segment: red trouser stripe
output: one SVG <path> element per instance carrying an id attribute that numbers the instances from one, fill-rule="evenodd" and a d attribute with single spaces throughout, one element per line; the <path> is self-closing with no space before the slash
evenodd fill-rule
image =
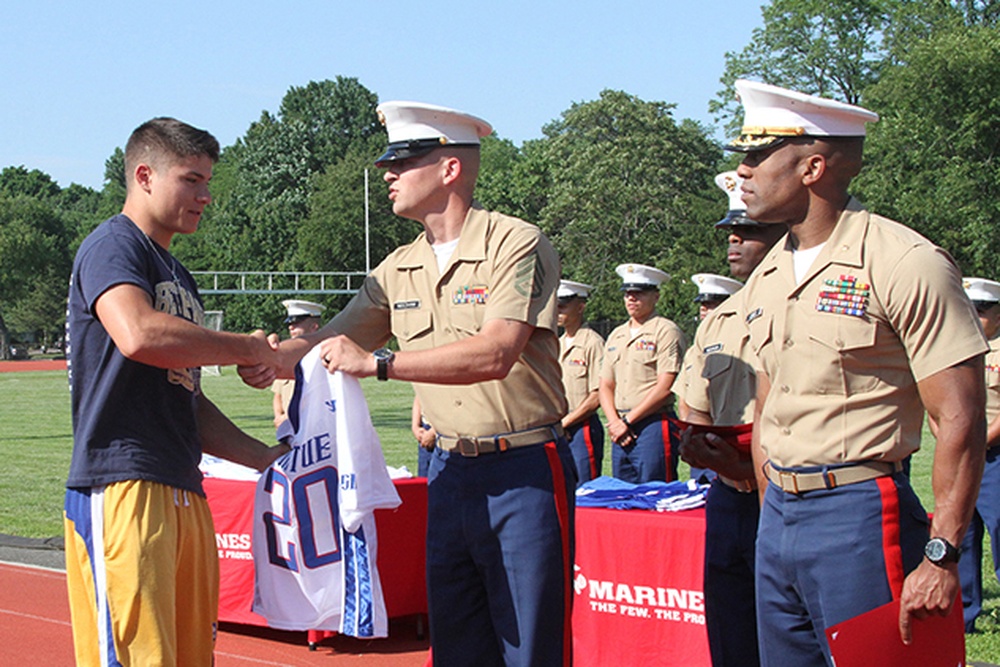
<path id="1" fill-rule="evenodd" d="M 571 621 L 572 589 L 571 581 L 572 565 L 570 561 L 569 507 L 566 492 L 566 480 L 561 460 L 558 454 L 556 442 L 548 442 L 544 446 L 552 474 L 554 499 L 560 527 L 563 557 L 564 577 L 563 662 L 563 667 L 570 667 L 571 663 L 572 647 Z"/>
<path id="2" fill-rule="evenodd" d="M 591 422 L 589 418 L 583 423 L 583 429 L 584 439 L 588 454 L 588 458 L 590 469 L 590 478 L 595 479 L 599 476 L 596 467 L 596 462 L 592 437 Z"/>
<path id="3" fill-rule="evenodd" d="M 876 479 L 882 500 L 882 529 L 883 551 L 887 578 L 894 600 L 899 599 L 901 595 L 904 577 L 902 553 L 900 542 L 900 513 L 898 492 L 892 476 L 887 476 Z"/>
<path id="4" fill-rule="evenodd" d="M 670 436 L 670 428 L 669 417 L 664 415 L 660 417 L 661 425 L 661 435 L 663 442 L 665 457 L 666 482 L 676 481 L 673 478 L 672 453 L 672 446 Z"/>

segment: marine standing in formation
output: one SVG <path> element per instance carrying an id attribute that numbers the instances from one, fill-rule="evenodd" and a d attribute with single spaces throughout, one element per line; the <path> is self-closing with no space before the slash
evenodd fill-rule
<path id="1" fill-rule="evenodd" d="M 787 240 L 768 254 L 741 291 L 742 315 L 756 356 L 757 386 L 753 455 L 763 496 L 756 555 L 757 620 L 762 665 L 827 665 L 831 659 L 825 629 L 894 600 L 900 600 L 900 635 L 909 643 L 911 618 L 948 612 L 959 590 L 958 547 L 971 517 L 982 472 L 985 447 L 983 355 L 988 349 L 976 313 L 963 291 L 960 271 L 948 254 L 909 228 L 869 212 L 847 190 L 861 167 L 865 124 L 879 117 L 863 108 L 740 79 L 735 86 L 746 112 L 743 133 L 728 148 L 745 153 L 738 170 L 747 216 L 761 223 L 788 225 Z M 919 448 L 924 408 L 938 426 L 933 468 L 934 514 L 930 524 L 902 469 L 902 461 Z"/>
<path id="2" fill-rule="evenodd" d="M 704 585 L 706 625 L 713 667 L 752 667 L 758 664 L 754 579 L 754 556 L 759 510 L 756 482 L 749 449 L 741 449 L 732 439 L 710 434 L 694 434 L 690 428 L 682 434 L 681 457 L 695 469 L 706 469 L 717 473 L 706 500 L 706 523 Z M 727 427 L 752 423 L 756 390 L 753 350 L 741 316 L 740 291 L 716 307 L 699 325 L 693 344 L 686 355 L 680 400 L 687 422 Z M 729 196 L 729 213 L 715 227 L 727 232 L 727 257 L 732 275 L 745 281 L 786 229 L 781 225 L 763 225 L 747 217 L 738 191 L 741 181 L 734 171 L 717 175 L 716 182 Z"/>
<path id="3" fill-rule="evenodd" d="M 601 475 L 604 449 L 604 430 L 598 414 L 601 363 L 603 358 L 604 340 L 597 332 L 584 325 L 584 313 L 592 286 L 562 279 L 557 292 L 558 324 L 565 330 L 560 339 L 560 360 L 562 367 L 562 379 L 570 411 L 562 419 L 576 467 L 578 484 L 591 480 Z"/>
<path id="4" fill-rule="evenodd" d="M 326 306 L 303 300 L 286 300 L 281 303 L 286 309 L 287 315 L 284 322 L 288 329 L 291 338 L 314 332 L 322 325 L 321 315 Z M 274 395 L 272 400 L 273 420 L 276 429 L 288 419 L 287 410 L 294 391 L 295 383 L 294 379 L 280 379 L 275 381 L 271 388 Z"/>
<path id="5" fill-rule="evenodd" d="M 990 347 L 985 358 L 986 412 L 987 426 L 985 467 L 972 519 L 960 546 L 962 557 L 959 562 L 965 627 L 966 632 L 974 632 L 976 619 L 982 611 L 983 596 L 982 579 L 983 535 L 988 532 L 992 548 L 994 572 L 1000 578 L 1000 446 L 1000 354 L 1000 283 L 982 278 L 966 278 L 964 282 L 965 292 L 975 307 Z"/>
<path id="6" fill-rule="evenodd" d="M 608 421 L 608 429 L 612 442 L 613 476 L 631 483 L 643 483 L 654 480 L 673 481 L 677 479 L 678 437 L 669 424 L 670 417 L 675 417 L 672 391 L 674 382 L 681 369 L 685 345 L 682 332 L 674 322 L 657 314 L 655 309 L 660 295 L 660 285 L 670 277 L 658 268 L 638 264 L 622 264 L 615 269 L 623 281 L 624 301 L 629 320 L 611 332 L 607 340 L 599 390 L 601 406 Z"/>

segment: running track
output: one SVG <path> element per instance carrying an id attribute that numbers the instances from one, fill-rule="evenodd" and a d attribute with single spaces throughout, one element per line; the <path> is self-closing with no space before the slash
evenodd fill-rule
<path id="1" fill-rule="evenodd" d="M 416 618 L 393 619 L 390 624 L 390 639 L 362 640 L 341 636 L 325 639 L 314 652 L 308 650 L 305 632 L 287 632 L 234 624 L 221 624 L 215 652 L 215 667 L 250 667 L 271 666 L 298 667 L 360 665 L 367 667 L 424 667 L 428 654 L 428 641 L 417 639 Z M 64 572 L 15 563 L 0 562 L 0 667 L 11 667 L 23 665 L 68 666 L 74 663 L 71 629 Z M 65 361 L 0 361 L 0 372 L 54 370 L 66 370 Z"/>
<path id="2" fill-rule="evenodd" d="M 265 665 L 295 667 L 358 665 L 377 667 L 415 667 L 424 665 L 427 657 L 427 640 L 417 640 L 414 619 L 396 619 L 391 624 L 389 640 L 359 640 L 342 636 L 324 640 L 315 651 L 308 651 L 305 632 L 284 632 L 224 623 L 218 635 L 215 656 L 216 667 L 255 667 Z M 5 667 L 24 664 L 53 666 L 72 665 L 74 661 L 64 572 L 18 564 L 0 562 L 0 665 Z"/>

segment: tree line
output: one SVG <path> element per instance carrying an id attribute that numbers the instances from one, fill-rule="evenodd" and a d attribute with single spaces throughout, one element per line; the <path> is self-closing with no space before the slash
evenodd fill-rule
<path id="1" fill-rule="evenodd" d="M 762 8 L 763 22 L 742 50 L 726 54 L 721 90 L 708 106 L 728 137 L 739 131 L 740 113 L 731 88 L 735 78 L 747 77 L 856 104 L 878 111 L 882 121 L 870 126 L 863 169 L 852 190 L 870 209 L 909 225 L 952 253 L 965 274 L 1000 279 L 1000 167 L 997 157 L 1000 134 L 1000 0 L 774 0 Z M 654 265 L 673 275 L 661 296 L 659 311 L 693 332 L 695 287 L 687 277 L 696 272 L 726 273 L 725 240 L 711 225 L 726 213 L 726 199 L 713 183 L 714 174 L 735 167 L 740 156 L 729 154 L 712 138 L 715 128 L 673 116 L 673 103 L 644 100 L 621 90 L 604 90 L 593 100 L 575 103 L 542 128 L 542 138 L 518 145 L 496 134 L 484 140 L 477 197 L 485 206 L 535 222 L 549 235 L 562 257 L 564 277 L 598 286 L 587 312 L 594 319 L 619 320 L 624 317 L 614 266 L 627 261 Z M 340 77 L 289 88 L 276 112 L 264 111 L 239 140 L 224 148 L 211 185 L 213 198 L 195 235 L 176 238 L 172 250 L 191 270 L 356 271 L 364 269 L 365 168 L 372 181 L 368 200 L 373 264 L 420 232 L 418 224 L 396 218 L 372 160 L 385 148 L 386 134 L 376 119 L 377 95 L 355 78 Z M 123 152 L 116 147 L 106 161 L 104 187 L 98 191 L 75 184 L 62 189 L 45 173 L 15 165 L 0 171 L 0 356 L 7 358 L 11 332 L 32 333 L 39 342 L 50 342 L 62 331 L 69 272 L 75 248 L 98 223 L 121 210 L 125 191 Z M 205 308 L 224 311 L 226 330 L 279 330 L 283 312 L 277 295 L 208 295 Z M 347 297 L 324 299 L 334 313 Z"/>

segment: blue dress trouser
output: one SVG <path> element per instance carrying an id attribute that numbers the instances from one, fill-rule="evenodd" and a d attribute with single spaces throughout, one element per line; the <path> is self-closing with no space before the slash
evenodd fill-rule
<path id="1" fill-rule="evenodd" d="M 825 630 L 829 627 L 892 601 L 900 595 L 904 576 L 919 565 L 928 536 L 929 521 L 905 475 L 898 473 L 891 476 L 843 486 L 833 489 L 791 494 L 770 483 L 767 489 L 759 523 L 756 557 L 756 580 L 758 635 L 761 664 L 774 667 L 832 665 Z"/>
<path id="2" fill-rule="evenodd" d="M 570 620 L 573 558 L 575 469 L 566 441 L 553 442 L 468 458 L 436 448 L 431 462 L 428 485 L 427 579 L 431 648 L 435 665 L 450 667 L 475 667 L 543 665 L 557 667 L 570 664 L 571 649 Z"/>
<path id="3" fill-rule="evenodd" d="M 668 412 L 656 414 L 632 424 L 631 428 L 636 437 L 631 445 L 624 447 L 616 444 L 612 445 L 612 468 L 614 477 L 633 484 L 640 484 L 652 481 L 676 481 L 677 477 L 679 434 L 676 428 L 670 423 L 669 418 L 675 416 L 672 410 Z"/>
<path id="4" fill-rule="evenodd" d="M 975 620 L 981 612 L 983 603 L 982 578 L 983 536 L 988 532 L 993 553 L 993 565 L 996 576 L 1000 579 L 1000 519 L 1000 447 L 993 447 L 987 451 L 985 467 L 974 514 L 971 522 L 960 547 L 961 557 L 958 565 L 962 588 L 963 612 L 966 632 L 972 632 L 975 628 Z"/>
<path id="5" fill-rule="evenodd" d="M 596 413 L 567 429 L 566 433 L 569 440 L 569 446 L 575 463 L 578 485 L 594 479 L 602 474 L 604 446 L 604 428 Z"/>
<path id="6" fill-rule="evenodd" d="M 705 616 L 713 667 L 753 667 L 759 665 L 755 603 L 754 578 L 755 545 L 760 506 L 757 492 L 743 493 L 728 486 L 716 477 L 707 495 L 706 506 L 705 566 L 704 575 Z"/>

